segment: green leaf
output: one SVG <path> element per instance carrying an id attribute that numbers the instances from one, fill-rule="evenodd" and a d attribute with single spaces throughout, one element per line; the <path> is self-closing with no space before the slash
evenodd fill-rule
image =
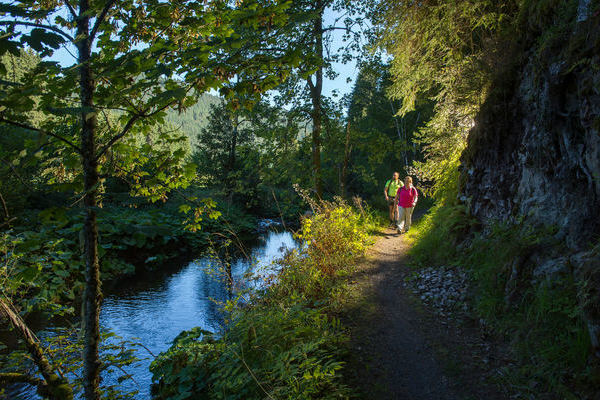
<path id="1" fill-rule="evenodd" d="M 58 49 L 64 42 L 65 44 L 65 39 L 60 35 L 56 33 L 40 28 L 33 28 L 29 35 L 23 35 L 21 39 L 22 42 L 27 44 L 33 49 L 43 54 L 48 54 L 48 47 L 54 49 Z"/>

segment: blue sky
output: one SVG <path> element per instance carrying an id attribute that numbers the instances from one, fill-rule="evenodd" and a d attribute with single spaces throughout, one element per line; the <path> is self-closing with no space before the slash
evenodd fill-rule
<path id="1" fill-rule="evenodd" d="M 334 90 L 337 90 L 340 96 L 342 96 L 350 92 L 354 85 L 354 81 L 358 73 L 355 60 L 353 60 L 347 64 L 339 63 L 340 62 L 334 64 L 334 69 L 339 74 L 335 80 L 330 80 L 326 79 L 324 82 L 323 94 L 326 96 L 330 96 Z M 332 33 L 331 51 L 335 51 L 344 45 L 342 38 L 343 32 L 339 30 L 334 30 Z M 325 25 L 335 24 L 335 19 L 338 18 L 339 14 L 329 9 L 325 13 Z M 351 82 L 347 83 L 347 78 L 352 78 Z M 337 25 L 339 26 L 343 24 L 340 20 Z"/>

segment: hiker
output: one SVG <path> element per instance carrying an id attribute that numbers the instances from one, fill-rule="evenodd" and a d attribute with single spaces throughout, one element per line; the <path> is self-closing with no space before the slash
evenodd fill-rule
<path id="1" fill-rule="evenodd" d="M 394 171 L 392 179 L 388 180 L 385 185 L 384 192 L 385 198 L 389 208 L 389 213 L 390 225 L 392 228 L 395 224 L 398 217 L 397 212 L 397 203 L 395 200 L 398 189 L 403 186 L 403 182 L 399 178 L 399 173 Z"/>
<path id="2" fill-rule="evenodd" d="M 409 230 L 411 225 L 412 214 L 418 199 L 418 193 L 416 188 L 412 184 L 412 178 L 408 175 L 404 181 L 404 185 L 399 189 L 395 197 L 395 201 L 398 207 L 397 233 L 400 234 Z"/>

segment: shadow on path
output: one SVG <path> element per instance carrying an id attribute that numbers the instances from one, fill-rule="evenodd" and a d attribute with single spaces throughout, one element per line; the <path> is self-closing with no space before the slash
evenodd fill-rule
<path id="1" fill-rule="evenodd" d="M 503 399 L 498 393 L 489 393 L 487 388 L 463 387 L 477 384 L 471 379 L 455 379 L 457 374 L 465 374 L 460 365 L 450 366 L 447 358 L 441 362 L 436 359 L 442 346 L 439 339 L 445 336 L 458 336 L 443 322 L 438 320 L 425 310 L 419 301 L 403 287 L 402 282 L 410 271 L 406 265 L 408 245 L 403 238 L 391 229 L 386 229 L 379 237 L 352 279 L 351 291 L 348 295 L 350 308 L 343 318 L 350 327 L 351 337 L 351 355 L 348 369 L 353 375 L 351 385 L 360 389 L 360 398 L 376 400 L 434 400 L 479 399 L 484 391 L 486 399 Z M 463 355 L 454 357 L 453 352 L 461 352 L 459 347 L 445 352 L 458 364 L 462 363 Z"/>

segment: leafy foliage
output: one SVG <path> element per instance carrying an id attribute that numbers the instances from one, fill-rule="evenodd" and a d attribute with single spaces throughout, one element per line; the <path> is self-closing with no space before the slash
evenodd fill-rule
<path id="1" fill-rule="evenodd" d="M 206 127 L 202 129 L 197 139 L 199 144 L 196 150 L 195 158 L 203 175 L 203 178 L 213 185 L 217 184 L 225 186 L 225 191 L 230 191 L 237 182 L 242 183 L 251 179 L 248 175 L 239 173 L 239 155 L 240 149 L 252 140 L 247 117 L 250 111 L 244 109 L 235 110 L 229 105 L 222 102 L 220 105 L 211 105 Z"/>
<path id="2" fill-rule="evenodd" d="M 362 65 L 353 89 L 348 100 L 348 121 L 350 152 L 348 178 L 348 192 L 357 194 L 371 201 L 376 201 L 378 206 L 385 207 L 381 194 L 384 183 L 394 171 L 400 172 L 403 178 L 409 171 L 409 167 L 413 162 L 422 160 L 422 149 L 415 142 L 415 137 L 431 117 L 433 104 L 426 101 L 418 105 L 415 110 L 400 116 L 396 114 L 399 105 L 397 101 L 388 97 L 387 92 L 392 84 L 392 79 L 388 65 L 378 60 Z M 428 182 L 419 182 L 419 186 Z M 337 153 L 343 153 L 343 149 Z"/>
<path id="3" fill-rule="evenodd" d="M 369 216 L 340 202 L 314 202 L 319 211 L 314 217 L 304 219 L 300 238 L 305 244 L 300 250 L 289 253 L 279 264 L 281 268 L 276 277 L 267 277 L 272 284 L 254 296 L 252 302 L 241 309 L 231 302 L 227 307 L 229 322 L 225 331 L 218 336 L 197 328 L 181 334 L 168 351 L 160 355 L 152 364 L 157 399 L 248 399 L 271 398 L 334 399 L 350 397 L 351 391 L 341 382 L 342 360 L 347 339 L 342 326 L 331 314 L 344 276 L 352 270 L 352 264 L 363 252 L 370 238 L 363 232 L 374 224 Z M 337 240 L 338 244 L 324 253 L 320 250 Z"/>
<path id="4" fill-rule="evenodd" d="M 308 260 L 315 263 L 314 267 L 323 274 L 331 276 L 341 270 L 359 255 L 363 254 L 369 241 L 369 234 L 362 230 L 361 221 L 363 217 L 347 206 L 324 203 L 315 216 L 304 221 L 301 232 L 298 237 L 304 239 L 308 244 L 306 251 Z"/>
<path id="5" fill-rule="evenodd" d="M 381 2 L 374 18 L 379 29 L 380 44 L 393 56 L 390 70 L 393 83 L 388 93 L 392 98 L 402 100 L 401 115 L 413 110 L 425 100 L 435 101 L 433 117 L 418 133 L 417 140 L 423 147 L 425 163 L 417 162 L 413 172 L 423 180 L 434 182 L 433 192 L 439 198 L 452 198 L 452 187 L 455 180 L 461 152 L 465 148 L 469 130 L 474 126 L 474 119 L 481 105 L 488 95 L 494 78 L 505 73 L 516 59 L 506 55 L 515 52 L 510 45 L 518 10 L 518 1 L 463 0 L 419 3 L 411 2 Z"/>
<path id="6" fill-rule="evenodd" d="M 43 222 L 40 230 L 21 230 L 5 236 L 2 251 L 3 256 L 15 259 L 9 271 L 12 283 L 21 287 L 21 291 L 27 295 L 22 299 L 21 306 L 23 312 L 42 311 L 56 303 L 68 303 L 75 300 L 82 292 L 84 279 L 84 268 L 81 258 L 81 241 L 79 233 L 83 222 L 79 213 L 67 213 L 61 209 L 45 209 L 39 215 Z M 100 251 L 102 275 L 106 280 L 120 276 L 135 273 L 135 265 L 145 264 L 147 268 L 158 264 L 167 257 L 175 257 L 187 248 L 197 247 L 206 242 L 205 235 L 195 235 L 184 230 L 181 220 L 158 210 L 144 211 L 129 209 L 108 208 L 103 210 L 100 217 L 99 230 L 102 236 Z M 159 249 L 169 249 L 168 254 L 158 253 Z"/>
<path id="7" fill-rule="evenodd" d="M 416 229 L 411 229 L 409 236 L 413 244 L 412 251 L 415 261 L 419 265 L 442 265 L 450 260 L 454 260 L 459 254 L 458 244 L 469 236 L 471 231 L 477 224 L 476 220 L 469 216 L 466 207 L 462 205 L 446 205 L 442 203 L 438 203 L 430 209 L 428 213 L 421 218 L 416 225 Z"/>
<path id="8" fill-rule="evenodd" d="M 38 333 L 50 358 L 60 364 L 62 374 L 73 378 L 70 383 L 75 393 L 81 393 L 83 384 L 80 373 L 83 364 L 80 356 L 83 346 L 83 339 L 74 328 L 52 328 Z M 110 332 L 102 331 L 102 342 L 101 350 L 104 372 L 113 376 L 118 383 L 131 378 L 126 369 L 140 360 L 134 353 L 133 349 L 140 346 L 139 342 L 125 340 Z M 7 354 L 0 353 L 0 360 L 3 366 L 3 371 L 13 371 L 34 370 L 35 367 L 25 351 L 18 350 Z M 107 384 L 101 387 L 103 398 L 111 400 L 121 400 L 130 399 L 137 394 L 137 391 L 125 392 L 119 388 L 118 384 Z"/>
<path id="9" fill-rule="evenodd" d="M 309 178 L 301 172 L 309 161 L 303 154 L 306 150 L 301 128 L 302 116 L 294 112 L 285 111 L 261 101 L 250 108 L 236 108 L 230 103 L 223 103 L 217 106 L 212 106 L 207 124 L 202 130 L 194 150 L 193 160 L 198 166 L 198 183 L 208 188 L 212 196 L 225 202 L 238 204 L 250 213 L 274 217 L 282 217 L 288 220 L 295 220 L 301 212 L 301 205 L 292 188 L 292 184 L 308 184 Z"/>

